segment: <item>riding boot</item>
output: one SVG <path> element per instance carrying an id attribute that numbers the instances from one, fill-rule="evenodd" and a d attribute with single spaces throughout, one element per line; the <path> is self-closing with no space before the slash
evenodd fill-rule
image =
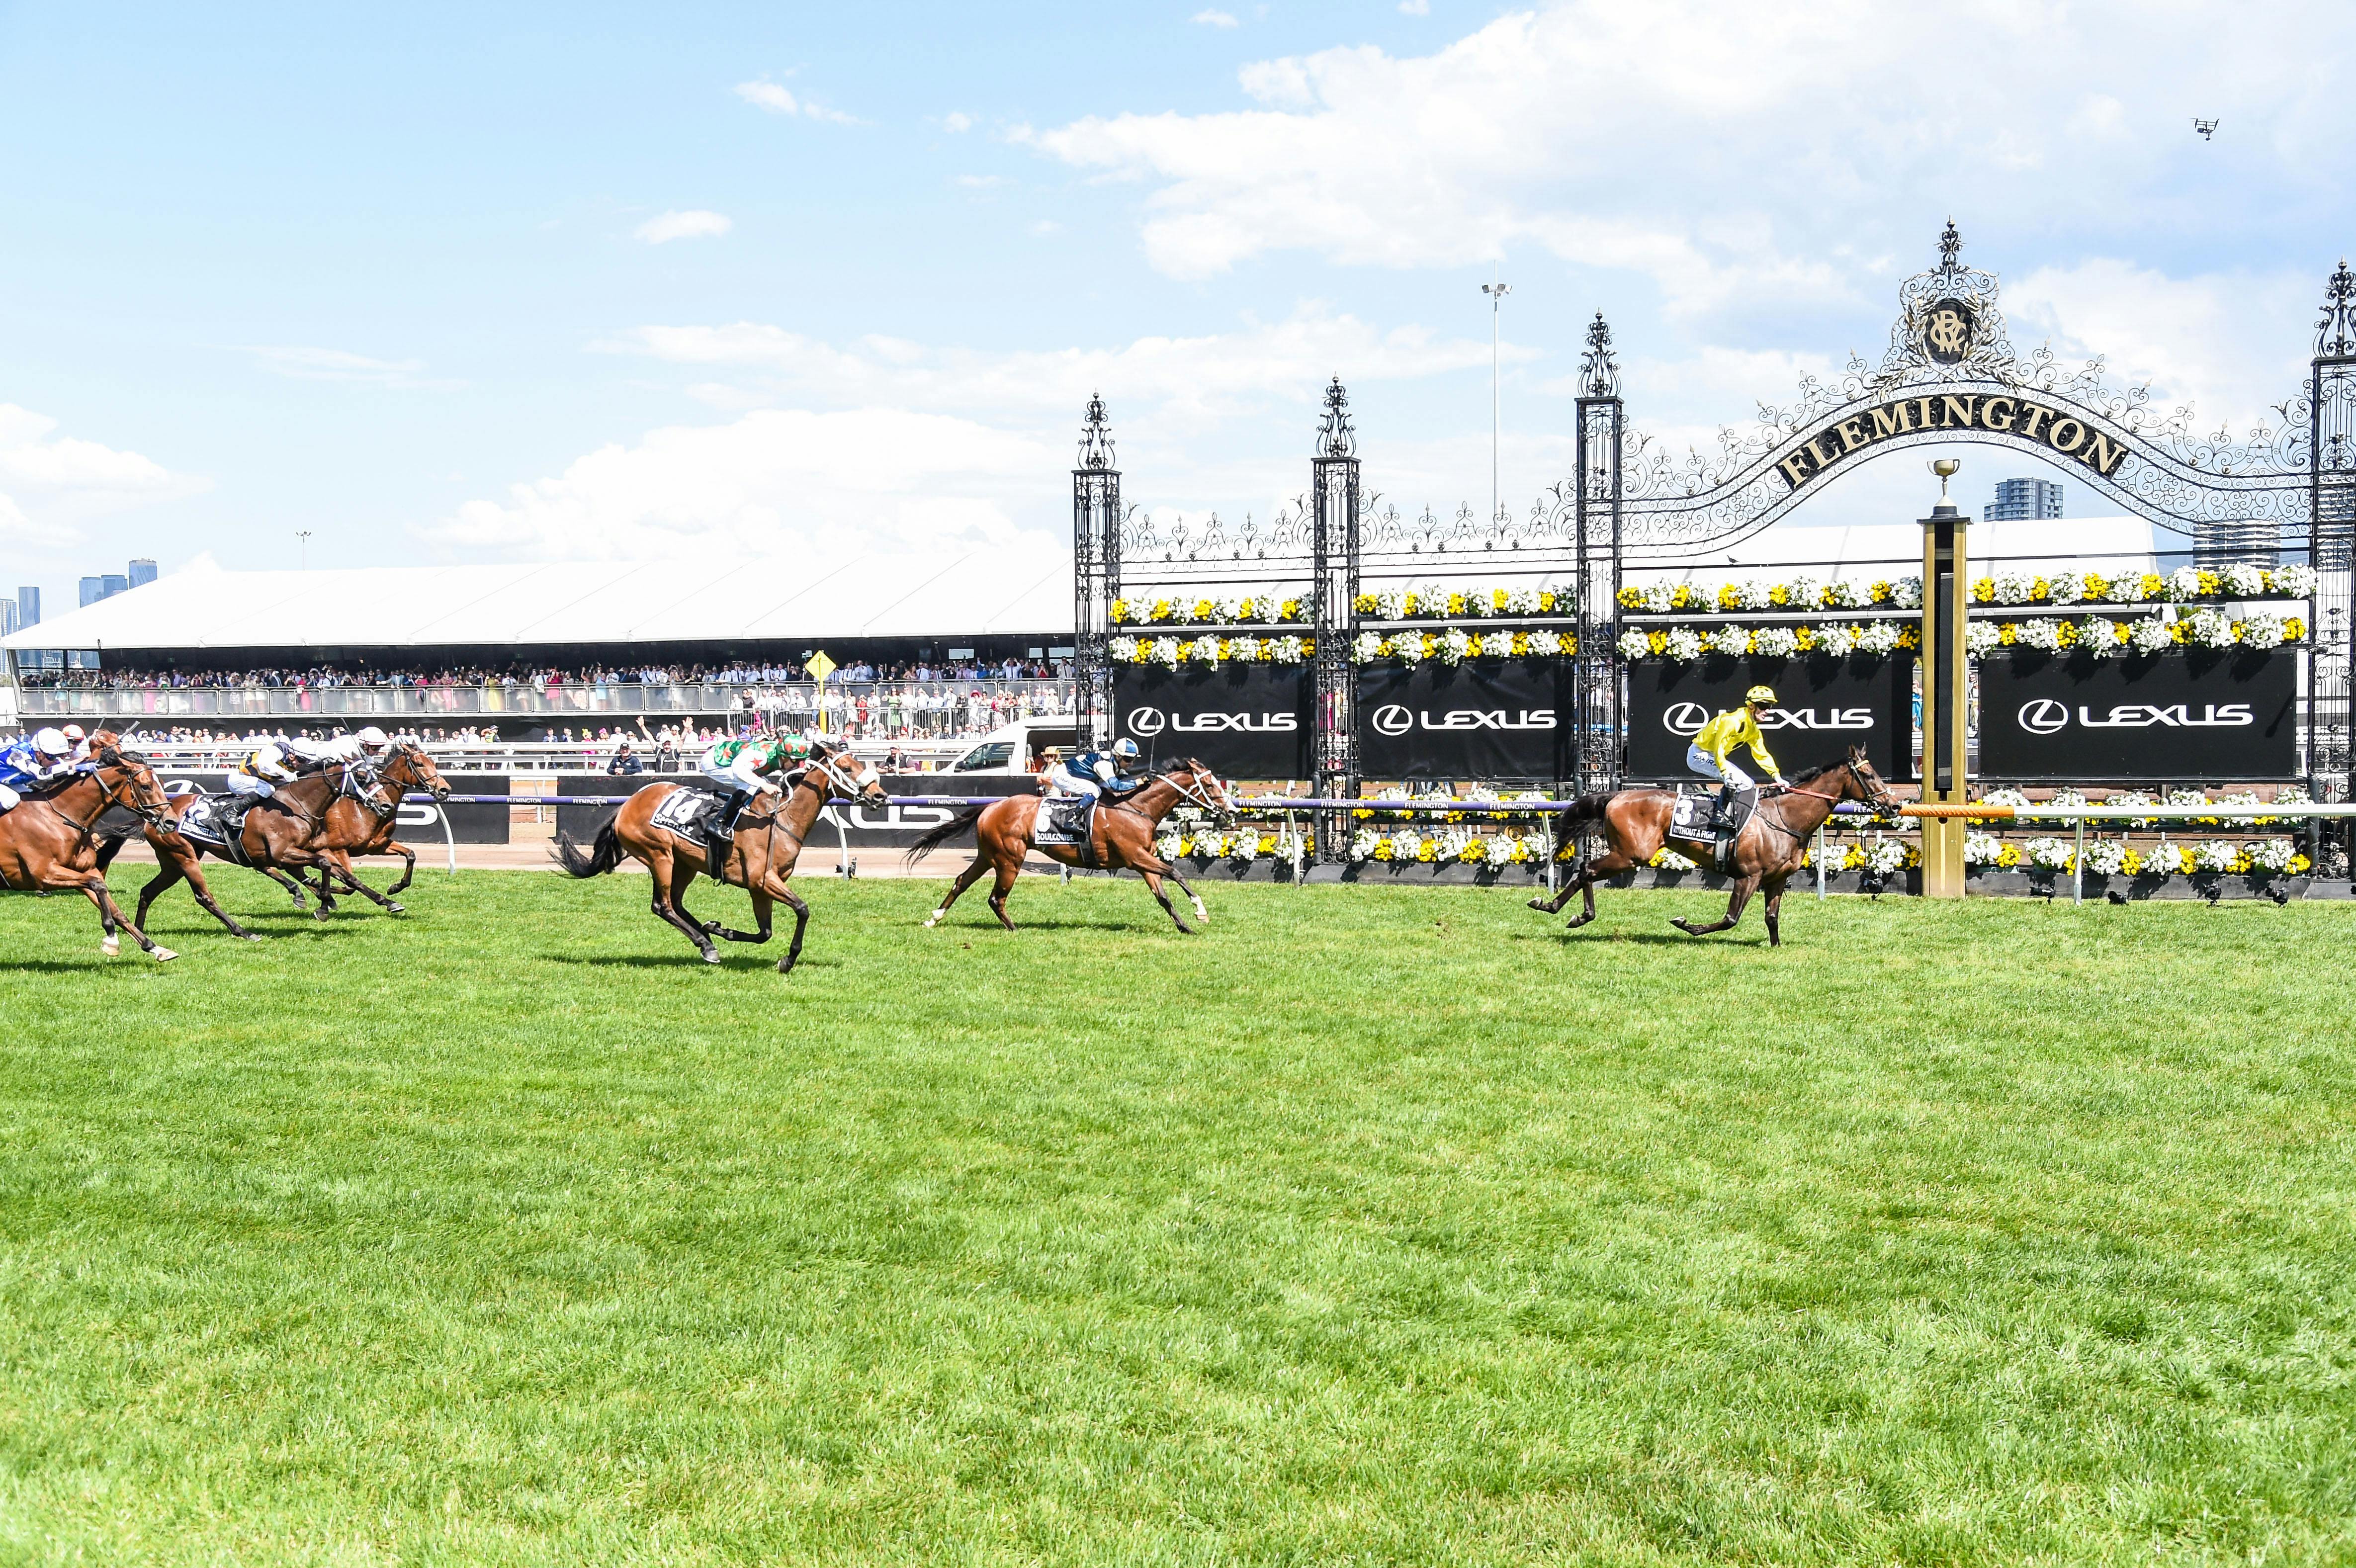
<path id="1" fill-rule="evenodd" d="M 747 797 L 744 790 L 734 791 L 711 821 L 710 832 L 712 850 L 709 870 L 714 879 L 722 879 L 729 855 L 733 849 L 736 821 Z"/>

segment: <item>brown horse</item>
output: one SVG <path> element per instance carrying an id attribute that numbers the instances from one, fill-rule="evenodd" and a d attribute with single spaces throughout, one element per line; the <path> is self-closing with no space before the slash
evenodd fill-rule
<path id="1" fill-rule="evenodd" d="M 746 805 L 736 822 L 732 846 L 714 878 L 749 890 L 758 929 L 749 934 L 695 918 L 684 905 L 684 894 L 709 864 L 704 839 L 692 832 L 655 826 L 657 808 L 683 787 L 665 781 L 638 789 L 602 826 L 586 853 L 562 832 L 552 853 L 571 875 L 584 878 L 613 871 L 626 856 L 645 863 L 652 877 L 651 912 L 694 941 L 707 964 L 721 962 L 712 934 L 731 941 L 766 943 L 772 934 L 772 905 L 782 899 L 797 919 L 788 950 L 776 965 L 779 974 L 790 972 L 802 950 L 809 908 L 787 885 L 805 839 L 833 792 L 879 804 L 887 798 L 875 768 L 861 763 L 848 748 L 813 738 L 809 761 L 786 774 L 784 797 L 766 789 Z"/>
<path id="2" fill-rule="evenodd" d="M 166 800 L 162 820 L 145 824 L 143 834 L 155 853 L 162 872 L 143 887 L 138 910 L 141 921 L 155 898 L 179 880 L 187 880 L 198 902 L 237 936 L 258 940 L 214 902 L 198 863 L 207 853 L 261 872 L 286 890 L 298 910 L 307 910 L 323 922 L 335 906 L 324 891 L 315 910 L 307 905 L 302 881 L 289 873 L 334 866 L 331 849 L 324 847 L 328 812 L 343 800 L 376 804 L 388 813 L 383 787 L 366 766 L 333 763 L 280 787 L 271 798 L 254 802 L 245 812 L 236 843 L 229 849 L 182 835 L 177 826 L 201 796 L 191 792 Z M 99 866 L 109 865 L 125 836 L 111 835 L 100 852 Z"/>
<path id="3" fill-rule="evenodd" d="M 1014 929 L 1004 905 L 1030 848 L 1068 865 L 1138 870 L 1155 897 L 1182 932 L 1192 933 L 1162 885 L 1165 876 L 1175 882 L 1192 902 L 1199 919 L 1207 924 L 1208 910 L 1174 865 L 1162 859 L 1154 849 L 1155 832 L 1163 817 L 1182 803 L 1194 804 L 1226 821 L 1236 816 L 1235 801 L 1226 784 L 1201 761 L 1188 757 L 1165 765 L 1154 778 L 1119 796 L 1104 796 L 1094 814 L 1087 845 L 1034 843 L 1034 825 L 1046 802 L 1041 795 L 1013 796 L 973 807 L 922 835 L 906 854 L 909 864 L 972 829 L 978 854 L 924 923 L 929 929 L 944 918 L 958 897 L 987 870 L 997 875 L 987 903 L 1007 930 Z"/>
<path id="4" fill-rule="evenodd" d="M 375 768 L 383 803 L 380 809 L 375 797 L 340 796 L 327 808 L 327 831 L 315 847 L 324 850 L 346 892 L 358 892 L 392 913 L 404 912 L 394 897 L 412 884 L 416 860 L 414 850 L 394 840 L 399 806 L 410 791 L 424 792 L 437 802 L 446 800 L 452 790 L 432 759 L 415 742 L 397 740 Z M 406 862 L 401 876 L 380 896 L 356 876 L 350 861 L 354 855 L 399 855 Z M 332 908 L 327 884 L 329 865 L 319 869 L 321 900 Z"/>
<path id="5" fill-rule="evenodd" d="M 1780 902 L 1787 879 L 1802 866 L 1808 842 L 1839 800 L 1855 800 L 1880 807 L 1891 799 L 1861 746 L 1851 746 L 1846 761 L 1797 773 L 1783 791 L 1764 795 L 1733 845 L 1728 868 L 1733 878 L 1728 912 L 1722 920 L 1697 926 L 1679 917 L 1670 923 L 1692 936 L 1711 934 L 1735 927 L 1753 892 L 1765 891 L 1764 916 L 1771 946 L 1780 945 Z M 1574 929 L 1596 918 L 1595 882 L 1647 861 L 1666 843 L 1707 866 L 1715 859 L 1715 846 L 1707 841 L 1673 836 L 1669 830 L 1676 792 L 1661 789 L 1638 788 L 1582 798 L 1557 821 L 1557 854 L 1589 822 L 1601 822 L 1610 847 L 1604 855 L 1581 862 L 1578 873 L 1553 899 L 1533 898 L 1529 907 L 1548 913 L 1558 912 L 1574 894 L 1584 894 L 1583 910 L 1567 923 Z"/>
<path id="6" fill-rule="evenodd" d="M 118 926 L 129 929 L 143 950 L 162 961 L 178 955 L 149 940 L 137 921 L 126 919 L 112 900 L 100 859 L 100 842 L 93 831 L 99 819 L 113 807 L 124 809 L 151 827 L 163 821 L 166 800 L 153 773 L 138 754 L 123 752 L 102 736 L 86 766 L 59 787 L 26 798 L 14 809 L 0 814 L 0 889 L 43 893 L 79 889 L 99 910 L 102 930 L 102 953 L 111 957 L 119 953 Z"/>

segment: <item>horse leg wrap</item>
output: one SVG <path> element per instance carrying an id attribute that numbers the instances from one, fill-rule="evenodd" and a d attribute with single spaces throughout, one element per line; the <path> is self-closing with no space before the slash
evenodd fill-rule
<path id="1" fill-rule="evenodd" d="M 102 943 L 102 952 L 103 956 L 112 957 L 118 956 L 120 951 L 120 941 L 117 936 L 110 934 L 103 937 Z"/>

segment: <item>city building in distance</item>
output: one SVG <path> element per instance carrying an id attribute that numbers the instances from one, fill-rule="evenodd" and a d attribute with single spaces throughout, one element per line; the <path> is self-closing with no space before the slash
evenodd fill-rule
<path id="1" fill-rule="evenodd" d="M 2062 486 L 2060 482 L 2029 478 L 2019 478 L 2003 480 L 1997 485 L 1995 499 L 1985 512 L 1986 521 L 2019 521 L 2057 519 L 2063 517 Z"/>

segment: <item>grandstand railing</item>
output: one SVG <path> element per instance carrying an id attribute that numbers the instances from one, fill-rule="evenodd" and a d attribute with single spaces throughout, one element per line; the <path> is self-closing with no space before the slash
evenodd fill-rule
<path id="1" fill-rule="evenodd" d="M 771 714 L 816 714 L 821 693 L 814 683 L 681 682 L 670 684 L 567 682 L 554 685 L 385 685 L 93 688 L 26 685 L 16 692 L 18 710 L 27 720 L 64 718 L 169 722 L 185 718 L 273 720 L 375 719 L 456 721 L 523 715 L 557 719 L 601 716 L 702 716 L 755 710 Z M 969 734 L 1022 717 L 1073 712 L 1072 681 L 977 679 L 954 682 L 829 682 L 823 695 L 829 714 L 914 735 Z"/>

